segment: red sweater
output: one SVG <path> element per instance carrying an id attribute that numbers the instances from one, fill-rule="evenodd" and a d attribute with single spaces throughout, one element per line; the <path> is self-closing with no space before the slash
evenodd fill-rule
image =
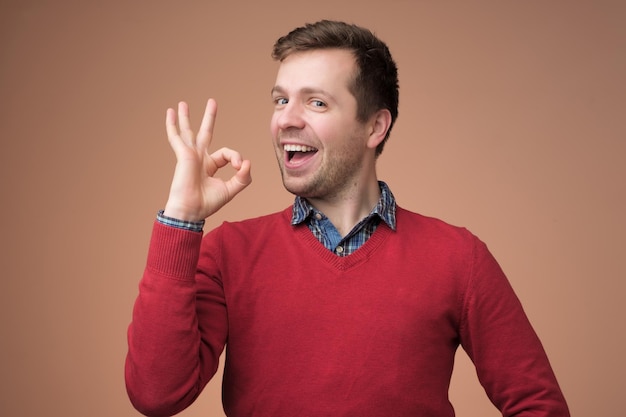
<path id="1" fill-rule="evenodd" d="M 451 417 L 455 414 L 447 396 L 456 348 L 461 344 L 476 365 L 478 376 L 492 402 L 507 416 L 569 416 L 568 409 L 542 347 L 510 285 L 486 246 L 468 231 L 397 208 L 397 232 L 382 224 L 365 244 L 349 257 L 338 257 L 318 242 L 306 225 L 290 225 L 291 209 L 263 217 L 235 223 L 225 223 L 205 236 L 155 223 L 146 266 L 129 331 L 129 349 L 126 366 L 126 381 L 130 399 L 138 410 L 149 416 L 171 416 L 191 404 L 216 371 L 220 354 L 227 344 L 223 392 L 224 410 L 231 417 L 356 416 Z"/>

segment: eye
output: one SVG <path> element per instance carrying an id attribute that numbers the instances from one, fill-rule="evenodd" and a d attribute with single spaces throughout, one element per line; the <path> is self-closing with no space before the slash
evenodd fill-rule
<path id="1" fill-rule="evenodd" d="M 274 101 L 276 105 L 284 105 L 288 103 L 288 99 L 280 97 L 279 98 L 275 98 Z"/>
<path id="2" fill-rule="evenodd" d="M 320 100 L 311 100 L 311 104 L 315 107 L 326 107 L 326 103 Z"/>

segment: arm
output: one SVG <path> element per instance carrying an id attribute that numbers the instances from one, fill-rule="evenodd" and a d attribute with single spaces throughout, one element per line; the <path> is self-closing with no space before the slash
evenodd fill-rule
<path id="1" fill-rule="evenodd" d="M 128 351 L 125 370 L 127 390 L 132 403 L 142 413 L 153 416 L 170 416 L 182 410 L 192 403 L 216 371 L 228 334 L 226 310 L 222 288 L 217 282 L 203 276 L 197 276 L 197 267 L 202 238 L 202 234 L 165 225 L 155 222 L 146 264 L 128 333 Z M 178 109 L 179 128 L 176 127 L 176 113 L 169 108 L 165 119 L 168 138 L 177 158 L 176 168 L 164 214 L 169 217 L 192 222 L 202 220 L 218 210 L 250 183 L 250 162 L 243 160 L 237 152 L 224 148 L 209 155 L 207 149 L 211 140 L 216 111 L 215 101 L 209 100 L 197 138 L 189 129 L 188 106 L 180 102 Z M 214 177 L 215 172 L 230 163 L 236 170 L 235 176 L 226 181 Z M 198 323 L 198 310 L 211 319 L 209 323 Z M 197 280 L 204 282 L 202 294 L 198 294 Z"/>
<path id="2" fill-rule="evenodd" d="M 520 302 L 498 264 L 482 242 L 476 240 L 472 266 L 465 301 L 461 338 L 462 345 L 476 366 L 478 377 L 489 397 L 505 417 L 569 417 L 568 408 L 543 347 L 524 312 Z"/>

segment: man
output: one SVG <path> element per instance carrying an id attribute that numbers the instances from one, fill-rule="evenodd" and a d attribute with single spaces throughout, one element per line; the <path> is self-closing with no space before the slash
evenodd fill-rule
<path id="1" fill-rule="evenodd" d="M 218 210 L 251 182 L 250 163 L 237 152 L 226 148 L 208 154 L 217 105 L 209 99 L 197 137 L 191 130 L 186 103 L 167 111 L 166 128 L 177 162 L 168 202 L 155 223 L 145 271 L 130 326 L 126 378 L 129 395 L 136 408 L 147 415 L 173 415 L 191 404 L 217 370 L 219 357 L 226 346 L 222 404 L 227 416 L 454 416 L 447 394 L 456 350 L 461 344 L 476 365 L 478 376 L 492 402 L 507 416 L 569 416 L 568 409 L 542 347 L 510 285 L 484 244 L 466 230 L 397 207 L 389 187 L 377 178 L 375 165 L 397 116 L 398 96 L 397 68 L 385 44 L 365 29 L 339 22 L 323 21 L 296 29 L 276 42 L 272 56 L 281 63 L 272 92 L 275 108 L 271 123 L 273 142 L 285 189 L 296 195 L 294 205 L 281 212 L 240 222 L 226 223 L 202 237 L 203 220 Z M 214 178 L 215 171 L 229 164 L 237 171 L 228 181 Z"/>

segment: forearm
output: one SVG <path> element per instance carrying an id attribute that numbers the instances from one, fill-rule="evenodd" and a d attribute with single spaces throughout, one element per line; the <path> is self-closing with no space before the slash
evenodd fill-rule
<path id="1" fill-rule="evenodd" d="M 569 417 L 568 408 L 546 354 L 518 299 L 502 271 L 483 245 L 479 243 L 470 284 L 466 295 L 465 316 L 462 334 L 463 345 L 475 364 L 479 378 L 491 400 L 501 411 L 504 417 Z"/>
<path id="2" fill-rule="evenodd" d="M 197 396 L 208 379 L 216 371 L 219 355 L 202 355 L 201 338 L 197 322 L 195 273 L 202 234 L 180 230 L 159 224 L 155 224 L 148 254 L 148 259 L 133 312 L 132 322 L 128 331 L 128 352 L 126 364 L 126 383 L 130 399 L 138 410 L 148 415 L 171 415 L 187 407 Z"/>

